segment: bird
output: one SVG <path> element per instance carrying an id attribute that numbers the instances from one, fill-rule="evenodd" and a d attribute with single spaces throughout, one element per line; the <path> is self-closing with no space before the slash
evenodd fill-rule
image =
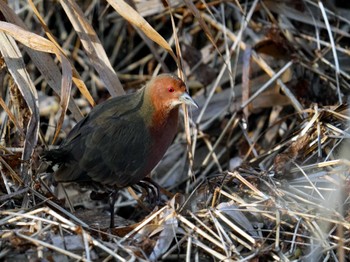
<path id="1" fill-rule="evenodd" d="M 187 92 L 185 83 L 178 77 L 172 74 L 160 74 L 149 81 L 144 87 L 133 93 L 111 98 L 97 105 L 80 121 L 75 125 L 57 149 L 47 150 L 42 157 L 52 166 L 56 166 L 53 176 L 55 182 L 74 182 L 84 186 L 100 189 L 110 194 L 109 202 L 111 211 L 110 228 L 114 228 L 114 207 L 118 190 L 137 184 L 150 173 L 162 158 L 177 133 L 179 116 L 179 105 L 184 104 L 199 108 L 196 103 Z"/>

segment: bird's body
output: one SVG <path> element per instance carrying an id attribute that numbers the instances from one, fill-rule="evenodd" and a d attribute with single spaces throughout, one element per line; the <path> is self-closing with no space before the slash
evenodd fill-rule
<path id="1" fill-rule="evenodd" d="M 145 120 L 143 114 L 148 115 L 152 115 L 152 108 L 141 108 L 146 105 L 141 101 L 144 96 L 144 89 L 132 94 L 113 98 L 95 107 L 87 117 L 86 117 L 74 127 L 58 149 L 52 150 L 48 153 L 58 161 L 55 161 L 62 164 L 55 173 L 55 180 L 58 182 L 95 182 L 110 186 L 115 186 L 120 189 L 136 183 L 151 171 L 154 166 L 153 161 L 157 164 L 174 137 L 176 132 L 178 118 L 176 109 L 171 112 L 173 116 L 162 121 L 164 123 L 157 123 L 167 130 L 167 134 L 162 136 L 162 132 L 157 132 L 159 128 L 155 127 L 153 132 L 150 128 L 151 123 L 149 119 Z"/>
<path id="2" fill-rule="evenodd" d="M 59 168 L 54 175 L 54 179 L 58 182 L 74 182 L 118 189 L 133 185 L 148 175 L 161 159 L 170 145 L 176 134 L 178 122 L 178 108 L 181 103 L 197 105 L 186 92 L 185 85 L 181 79 L 171 75 L 165 74 L 158 76 L 149 82 L 145 87 L 134 93 L 113 98 L 98 105 L 83 119 L 73 128 L 58 149 L 46 152 L 45 158 L 54 164 L 58 164 Z"/>

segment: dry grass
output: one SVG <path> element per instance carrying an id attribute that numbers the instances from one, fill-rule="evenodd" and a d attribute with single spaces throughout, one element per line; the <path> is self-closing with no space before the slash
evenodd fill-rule
<path id="1" fill-rule="evenodd" d="M 0 171 L 0 259 L 7 261 L 36 259 L 62 261 L 156 260 L 241 261 L 345 261 L 350 259 L 350 242 L 349 115 L 347 103 L 350 76 L 348 43 L 350 22 L 347 18 L 348 9 L 320 1 L 226 1 L 134 1 L 133 9 L 122 1 L 19 1 L 0 1 L 1 20 L 0 24 L 1 138 Z M 174 143 L 151 176 L 165 188 L 162 195 L 167 204 L 155 207 L 142 199 L 143 194 L 131 189 L 121 192 L 117 201 L 118 227 L 112 230 L 107 229 L 109 216 L 104 201 L 90 201 L 88 192 L 82 191 L 74 185 L 67 185 L 65 190 L 53 187 L 40 157 L 43 147 L 60 142 L 71 128 L 95 103 L 99 103 L 108 97 L 132 91 L 160 72 L 176 72 L 185 78 L 191 94 L 201 107 L 195 111 L 184 109 L 185 121 Z"/>

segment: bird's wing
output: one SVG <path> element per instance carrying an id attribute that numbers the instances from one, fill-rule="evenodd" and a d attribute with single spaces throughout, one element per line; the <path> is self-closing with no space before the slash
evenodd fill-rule
<path id="1" fill-rule="evenodd" d="M 104 184 L 115 184 L 121 188 L 135 181 L 133 181 L 143 167 L 149 146 L 150 140 L 144 120 L 139 114 L 140 106 L 139 99 L 135 98 L 121 101 L 122 105 L 117 103 L 119 99 L 110 100 L 99 106 L 95 107 L 93 111 L 84 119 L 74 127 L 63 144 L 58 150 L 62 153 L 65 160 L 59 169 L 55 174 L 56 181 L 95 181 Z"/>
<path id="2" fill-rule="evenodd" d="M 81 135 L 81 131 L 86 127 L 90 127 L 92 128 L 104 122 L 108 121 L 109 118 L 112 117 L 116 119 L 121 118 L 128 118 L 128 116 L 137 113 L 141 108 L 144 96 L 144 88 L 136 92 L 128 95 L 115 97 L 103 102 L 94 107 L 88 115 L 75 125 L 66 138 L 60 147 L 62 148 L 69 144 L 74 140 Z"/>

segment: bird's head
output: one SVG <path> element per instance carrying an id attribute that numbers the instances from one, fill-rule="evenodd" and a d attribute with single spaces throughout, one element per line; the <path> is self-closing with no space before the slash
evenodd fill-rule
<path id="1" fill-rule="evenodd" d="M 198 106 L 194 100 L 190 96 L 187 92 L 185 83 L 179 78 L 173 75 L 169 74 L 163 74 L 159 75 L 149 82 L 146 88 L 149 95 L 153 104 L 156 109 L 165 109 L 170 110 L 175 108 L 182 104 L 192 105 L 198 108 Z"/>

